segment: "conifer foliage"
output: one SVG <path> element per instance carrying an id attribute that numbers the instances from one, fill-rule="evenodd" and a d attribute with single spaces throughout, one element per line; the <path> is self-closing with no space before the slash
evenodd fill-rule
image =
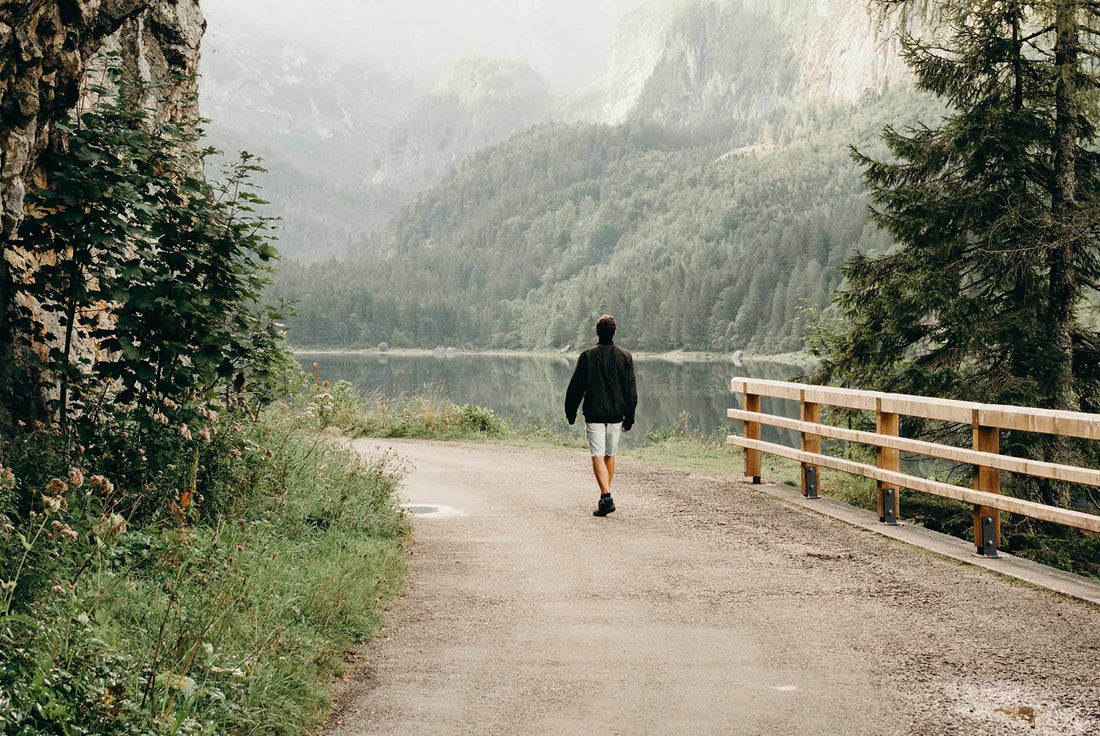
<path id="1" fill-rule="evenodd" d="M 904 52 L 920 87 L 943 98 L 952 110 L 937 127 L 886 128 L 882 136 L 892 156 L 888 161 L 875 160 L 853 149 L 874 202 L 871 217 L 899 243 L 889 254 L 876 257 L 854 255 L 843 268 L 847 286 L 836 297 L 845 322 L 819 330 L 813 348 L 823 360 L 819 378 L 904 392 L 1071 410 L 1096 411 L 1100 337 L 1085 317 L 1097 278 L 1097 190 L 1100 185 L 1096 139 L 1100 6 L 1078 0 L 946 0 L 930 3 L 878 0 L 888 16 L 920 20 L 920 33 L 902 30 Z M 1055 459 L 1069 450 L 1053 442 L 1043 453 Z M 1050 501 L 1066 501 L 1064 492 L 1042 493 Z"/>

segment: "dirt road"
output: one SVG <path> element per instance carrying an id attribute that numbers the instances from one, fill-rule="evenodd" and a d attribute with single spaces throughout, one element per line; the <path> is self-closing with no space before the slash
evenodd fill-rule
<path id="1" fill-rule="evenodd" d="M 329 733 L 406 735 L 797 734 L 1100 734 L 1100 608 L 1034 589 L 782 503 L 748 488 L 620 459 L 614 492 L 619 511 L 604 520 L 591 517 L 595 494 L 586 458 L 570 454 L 491 446 L 392 441 L 360 441 L 364 453 L 393 447 L 416 466 L 403 491 L 409 501 L 446 509 L 415 518 L 409 590 L 391 609 L 391 625 L 382 638 L 362 650 L 359 675 L 342 688 Z"/>

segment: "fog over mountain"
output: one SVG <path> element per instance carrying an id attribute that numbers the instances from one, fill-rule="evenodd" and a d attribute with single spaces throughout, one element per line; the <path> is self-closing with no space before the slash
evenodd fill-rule
<path id="1" fill-rule="evenodd" d="M 639 0 L 401 0 L 204 0 L 203 7 L 213 33 L 233 29 L 323 51 L 340 61 L 354 61 L 410 74 L 423 84 L 431 85 L 459 59 L 470 56 L 495 57 L 524 61 L 549 80 L 557 93 L 575 90 L 595 79 L 604 70 L 609 40 L 622 15 L 642 4 Z"/>
<path id="2" fill-rule="evenodd" d="M 247 139 L 268 159 L 267 193 L 284 220 L 280 247 L 286 259 L 272 295 L 306 304 L 292 324 L 291 341 L 316 347 L 418 346 L 558 348 L 584 340 L 590 313 L 619 309 L 636 315 L 633 343 L 646 349 L 799 350 L 805 333 L 804 308 L 822 309 L 839 281 L 838 267 L 853 250 L 882 251 L 891 242 L 867 220 L 865 189 L 847 146 L 876 147 L 882 124 L 935 119 L 942 110 L 913 91 L 909 72 L 862 0 L 628 0 L 535 2 L 409 0 L 398 2 L 211 0 L 202 94 L 214 141 L 231 150 Z"/>

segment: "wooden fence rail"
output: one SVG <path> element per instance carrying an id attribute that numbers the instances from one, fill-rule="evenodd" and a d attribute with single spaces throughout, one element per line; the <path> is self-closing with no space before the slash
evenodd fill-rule
<path id="1" fill-rule="evenodd" d="M 999 473 L 1004 471 L 1048 479 L 1100 487 L 1100 470 L 1001 455 L 999 451 L 1000 430 L 1005 429 L 1100 440 L 1100 415 L 985 404 L 767 380 L 733 378 L 730 390 L 744 394 L 744 409 L 728 409 L 728 417 L 745 422 L 745 436 L 729 435 L 726 442 L 745 449 L 746 474 L 759 484 L 762 452 L 801 462 L 803 496 L 817 498 L 819 471 L 822 467 L 863 476 L 878 481 L 877 506 L 880 522 L 896 523 L 898 511 L 898 489 L 904 488 L 969 503 L 974 506 L 974 538 L 978 553 L 995 558 L 999 544 L 1000 510 L 1100 533 L 1100 516 L 1000 495 Z M 973 429 L 973 450 L 899 436 L 900 415 L 971 425 Z M 901 451 L 974 466 L 976 470 L 974 489 L 903 473 L 900 469 Z M 876 412 L 876 432 L 872 432 L 822 424 L 820 416 L 821 405 Z M 822 454 L 820 444 L 822 437 L 877 447 L 877 463 L 873 465 Z M 761 397 L 801 402 L 801 420 L 761 412 Z M 761 425 L 797 431 L 801 439 L 800 449 L 761 440 Z"/>

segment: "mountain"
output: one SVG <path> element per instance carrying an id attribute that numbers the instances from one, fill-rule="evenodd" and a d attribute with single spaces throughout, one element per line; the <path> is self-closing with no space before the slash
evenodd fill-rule
<path id="1" fill-rule="evenodd" d="M 614 39 L 606 75 L 566 106 L 571 119 L 614 124 L 637 120 L 680 126 L 726 121 L 750 120 L 791 105 L 853 103 L 867 93 L 879 93 L 910 78 L 894 41 L 878 32 L 865 0 L 652 0 L 624 19 Z"/>
<path id="2" fill-rule="evenodd" d="M 291 326 L 291 341 L 309 347 L 436 346 L 545 349 L 585 343 L 596 315 L 609 311 L 620 317 L 622 339 L 636 349 L 783 352 L 803 347 L 808 314 L 823 311 L 841 282 L 838 267 L 855 251 L 883 252 L 892 242 L 869 222 L 861 173 L 850 157 L 849 145 L 879 155 L 881 126 L 933 122 L 944 113 L 939 103 L 915 91 L 894 47 L 881 42 L 862 0 L 670 0 L 648 3 L 622 24 L 606 77 L 561 108 L 571 123 L 537 126 L 467 159 L 398 214 L 379 237 L 346 262 L 287 267 L 273 293 L 307 305 Z"/>
<path id="3" fill-rule="evenodd" d="M 406 204 L 473 153 L 552 117 L 555 111 L 547 82 L 525 63 L 478 58 L 460 60 L 433 88 L 423 88 L 399 69 L 372 66 L 364 62 L 338 61 L 316 49 L 223 30 L 211 33 L 203 56 L 202 111 L 209 120 L 210 142 L 229 153 L 245 148 L 263 157 L 268 173 L 261 180 L 273 211 L 282 217 L 280 240 L 283 257 L 313 261 L 348 256 L 368 242 Z"/>
<path id="4" fill-rule="evenodd" d="M 459 61 L 432 92 L 421 97 L 389 131 L 386 143 L 372 168 L 371 185 L 399 187 L 413 194 L 438 183 L 447 171 L 462 163 L 466 156 L 508 138 L 516 132 L 549 120 L 554 112 L 553 98 L 547 81 L 525 63 L 496 59 L 470 58 Z"/>

